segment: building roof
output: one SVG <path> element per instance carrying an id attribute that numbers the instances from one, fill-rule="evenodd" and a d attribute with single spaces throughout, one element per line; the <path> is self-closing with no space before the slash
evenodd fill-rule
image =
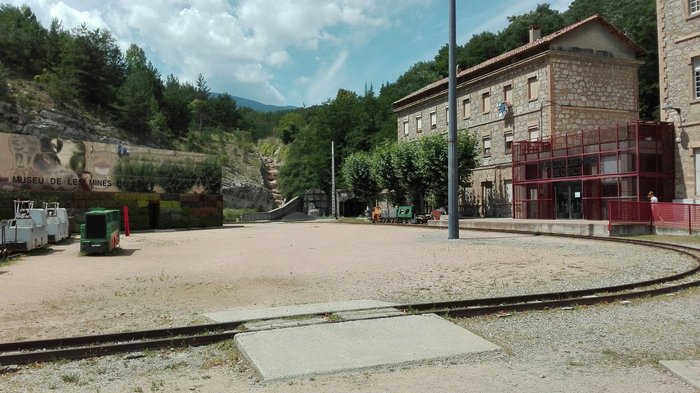
<path id="1" fill-rule="evenodd" d="M 639 46 L 621 31 L 605 20 L 601 16 L 596 14 L 539 39 L 487 60 L 477 65 L 461 71 L 457 75 L 458 83 L 465 81 L 494 68 L 497 68 L 503 65 L 512 63 L 513 59 L 546 51 L 551 43 L 555 40 L 576 30 L 584 26 L 596 23 L 600 24 L 623 42 L 632 48 L 637 56 L 641 56 L 645 53 L 644 49 Z M 443 78 L 416 91 L 394 102 L 394 107 L 404 105 L 422 97 L 429 96 L 438 92 L 447 90 L 448 78 Z"/>

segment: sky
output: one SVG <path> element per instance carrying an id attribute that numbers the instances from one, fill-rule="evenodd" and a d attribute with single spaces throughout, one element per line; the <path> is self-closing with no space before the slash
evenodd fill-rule
<path id="1" fill-rule="evenodd" d="M 67 30 L 83 24 L 92 29 L 108 29 L 124 52 L 132 43 L 141 47 L 163 78 L 172 73 L 182 82 L 194 83 L 201 73 L 211 91 L 243 97 L 272 105 L 312 106 L 333 99 L 340 88 L 363 94 L 365 87 L 372 86 L 377 93 L 383 83 L 394 82 L 414 64 L 432 59 L 448 40 L 449 1 L 440 0 L 105 0 L 0 0 L 2 4 L 28 5 L 43 25 L 48 28 L 53 17 L 59 19 Z M 498 32 L 508 25 L 507 17 L 533 11 L 539 3 L 548 2 L 553 9 L 565 12 L 572 0 L 504 0 L 500 1 L 462 0 L 456 2 L 456 36 L 458 45 L 464 44 L 475 34 L 485 31 Z"/>

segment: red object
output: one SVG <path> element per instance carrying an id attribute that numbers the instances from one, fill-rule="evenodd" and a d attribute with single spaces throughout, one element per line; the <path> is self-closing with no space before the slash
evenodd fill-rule
<path id="1" fill-rule="evenodd" d="M 125 205 L 123 208 L 124 223 L 125 235 L 126 236 L 128 237 L 130 234 L 129 217 L 129 213 L 128 206 Z"/>
<path id="2" fill-rule="evenodd" d="M 697 233 L 700 229 L 700 204 L 686 204 L 663 202 L 654 203 L 637 201 L 609 201 L 609 229 L 612 225 L 623 224 L 648 224 L 658 228 L 687 229 L 689 234 Z"/>

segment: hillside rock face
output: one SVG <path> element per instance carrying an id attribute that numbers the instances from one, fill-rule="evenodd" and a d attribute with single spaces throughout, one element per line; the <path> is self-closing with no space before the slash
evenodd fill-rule
<path id="1" fill-rule="evenodd" d="M 222 191 L 225 207 L 236 208 L 253 208 L 257 210 L 266 211 L 274 209 L 276 205 L 271 192 L 261 184 L 257 184 L 243 179 L 228 178 L 225 175 L 222 184 Z"/>
<path id="2" fill-rule="evenodd" d="M 44 108 L 33 110 L 27 110 L 14 103 L 0 101 L 0 132 L 14 133 L 41 136 L 47 136 L 77 140 L 115 144 L 126 143 L 137 145 L 145 145 L 156 148 L 165 148 L 150 144 L 139 143 L 128 136 L 115 127 L 103 124 L 81 116 L 52 108 Z M 237 172 L 254 173 L 258 174 L 257 178 L 246 177 L 242 178 L 228 168 L 224 168 L 222 183 L 222 193 L 224 197 L 224 206 L 228 208 L 254 208 L 266 211 L 276 207 L 272 192 L 262 174 L 265 170 L 261 161 L 259 167 Z"/>
<path id="3" fill-rule="evenodd" d="M 0 131 L 20 134 L 58 137 L 68 139 L 107 143 L 117 143 L 130 142 L 114 127 L 105 125 L 86 119 L 81 116 L 52 108 L 44 108 L 36 110 L 26 109 L 16 104 L 0 101 Z"/>

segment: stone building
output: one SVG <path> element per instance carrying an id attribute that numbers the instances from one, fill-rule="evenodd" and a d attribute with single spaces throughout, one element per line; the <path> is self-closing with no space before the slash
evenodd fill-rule
<path id="1" fill-rule="evenodd" d="M 638 68 L 643 50 L 620 31 L 599 16 L 595 15 L 542 38 L 537 27 L 530 28 L 530 43 L 457 73 L 457 129 L 468 129 L 479 136 L 482 150 L 481 164 L 473 174 L 470 187 L 463 191 L 460 205 L 464 216 L 508 217 L 512 215 L 512 180 L 511 149 L 514 142 L 528 140 L 541 140 L 555 134 L 638 120 Z M 395 102 L 399 141 L 415 139 L 430 133 L 447 133 L 448 105 L 448 80 L 446 78 L 427 86 Z"/>
<path id="2" fill-rule="evenodd" d="M 657 16 L 660 87 L 660 95 L 661 119 L 675 123 L 676 135 L 675 202 L 700 203 L 700 0 L 657 0 Z"/>

